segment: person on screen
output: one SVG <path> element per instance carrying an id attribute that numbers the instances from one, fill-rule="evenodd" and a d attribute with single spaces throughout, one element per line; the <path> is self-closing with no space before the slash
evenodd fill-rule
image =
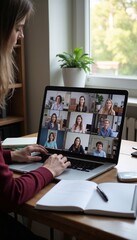
<path id="1" fill-rule="evenodd" d="M 48 135 L 48 139 L 45 143 L 44 146 L 48 148 L 57 149 L 57 144 L 55 140 L 55 136 L 54 132 L 50 132 L 49 137 Z"/>
<path id="2" fill-rule="evenodd" d="M 76 107 L 76 111 L 81 112 L 87 112 L 87 106 L 85 104 L 85 97 L 84 96 L 80 96 L 79 101 L 79 102 Z"/>
<path id="3" fill-rule="evenodd" d="M 54 130 L 58 130 L 57 116 L 56 113 L 54 113 L 51 115 L 51 119 L 48 123 L 47 128 L 50 129 Z"/>
<path id="4" fill-rule="evenodd" d="M 57 95 L 55 101 L 52 105 L 51 109 L 54 110 L 63 110 L 63 106 L 64 106 L 62 102 L 62 96 L 61 95 Z"/>
<path id="5" fill-rule="evenodd" d="M 115 115 L 115 112 L 113 108 L 113 103 L 111 99 L 109 97 L 106 101 L 104 106 L 100 109 L 99 114 L 111 115 Z"/>
<path id="6" fill-rule="evenodd" d="M 96 150 L 94 150 L 92 154 L 93 156 L 102 157 L 106 158 L 106 153 L 107 152 L 103 151 L 103 143 L 100 141 L 99 140 L 96 144 Z"/>
<path id="7" fill-rule="evenodd" d="M 83 123 L 83 119 L 81 115 L 77 115 L 75 122 L 76 123 L 72 126 L 71 131 L 74 132 L 85 133 L 85 129 L 86 131 L 85 127 Z"/>
<path id="8" fill-rule="evenodd" d="M 99 136 L 108 137 L 114 137 L 114 135 L 113 130 L 109 127 L 110 123 L 109 119 L 104 119 L 103 126 L 99 131 L 98 134 Z"/>
<path id="9" fill-rule="evenodd" d="M 81 153 L 79 154 L 84 154 L 84 150 L 82 144 L 81 146 L 81 141 L 80 137 L 76 137 L 74 141 L 74 142 L 69 149 L 70 152 Z"/>
<path id="10" fill-rule="evenodd" d="M 20 240 L 28 239 L 31 240 L 44 240 L 45 238 L 38 236 L 31 231 L 27 226 L 23 224 L 17 219 L 9 213 L 12 212 L 16 212 L 19 207 L 32 198 L 42 189 L 51 182 L 52 182 L 54 178 L 62 173 L 70 164 L 66 157 L 61 155 L 53 154 L 44 162 L 43 166 L 36 169 L 32 171 L 21 175 L 15 176 L 9 168 L 9 164 L 15 163 L 20 163 L 24 162 L 29 163 L 42 160 L 41 156 L 30 154 L 34 152 L 38 152 L 43 155 L 47 154 L 47 150 L 43 146 L 36 144 L 31 145 L 26 147 L 19 150 L 13 151 L 3 149 L 0 142 L 0 229 L 1 239 Z M 33 7 L 31 0 L 1 0 L 0 13 L 0 107 L 2 108 L 7 107 L 5 103 L 11 92 L 11 87 L 14 88 L 16 76 L 14 75 L 15 69 L 18 69 L 16 65 L 14 50 L 16 46 L 17 41 L 24 38 L 24 27 L 25 23 L 33 12 L 34 12 Z"/>

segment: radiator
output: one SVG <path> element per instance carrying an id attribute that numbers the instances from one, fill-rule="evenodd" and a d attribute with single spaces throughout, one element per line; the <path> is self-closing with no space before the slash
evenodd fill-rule
<path id="1" fill-rule="evenodd" d="M 122 139 L 126 140 L 137 141 L 137 119 L 135 118 L 130 117 L 126 117 L 124 121 L 123 133 L 122 134 Z"/>

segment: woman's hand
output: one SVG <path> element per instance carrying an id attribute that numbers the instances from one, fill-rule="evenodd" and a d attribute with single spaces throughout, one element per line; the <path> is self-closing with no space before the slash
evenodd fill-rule
<path id="1" fill-rule="evenodd" d="M 29 163 L 36 161 L 39 161 L 43 158 L 40 156 L 36 155 L 36 156 L 31 154 L 35 153 L 39 153 L 43 155 L 45 155 L 49 152 L 42 146 L 37 144 L 32 144 L 34 145 L 31 145 L 21 149 L 22 150 L 11 151 L 11 155 L 12 161 L 14 161 L 20 163 L 24 162 Z M 67 167 L 71 165 L 70 161 L 67 161 L 67 158 L 65 157 L 61 154 L 57 155 L 58 154 L 53 154 L 44 162 L 43 167 L 47 168 L 53 175 L 53 177 L 55 177 L 61 174 Z"/>
<path id="2" fill-rule="evenodd" d="M 45 162 L 43 166 L 44 167 L 50 170 L 53 175 L 53 177 L 55 177 L 61 174 L 67 167 L 71 165 L 70 161 L 67 161 L 67 158 L 65 157 L 61 154 L 57 155 L 58 154 L 54 154 L 50 156 Z"/>
<path id="3" fill-rule="evenodd" d="M 11 155 L 12 161 L 19 162 L 21 163 L 24 162 L 28 163 L 36 161 L 39 161 L 43 158 L 39 155 L 35 155 L 35 153 L 42 154 L 42 155 L 46 155 L 48 152 L 43 146 L 36 144 L 32 144 L 34 145 L 31 145 L 21 149 L 22 150 L 11 151 Z"/>

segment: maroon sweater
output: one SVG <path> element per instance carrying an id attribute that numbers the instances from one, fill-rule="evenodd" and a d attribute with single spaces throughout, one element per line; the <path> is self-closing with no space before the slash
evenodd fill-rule
<path id="1" fill-rule="evenodd" d="M 15 209 L 18 206 L 22 204 L 31 198 L 45 186 L 53 180 L 53 176 L 51 172 L 47 169 L 43 167 L 38 168 L 38 169 L 22 175 L 18 178 L 14 178 L 13 176 L 13 172 L 9 170 L 8 163 L 12 163 L 10 151 L 8 150 L 3 150 L 0 145 L 0 210 L 7 211 L 11 211 Z"/>

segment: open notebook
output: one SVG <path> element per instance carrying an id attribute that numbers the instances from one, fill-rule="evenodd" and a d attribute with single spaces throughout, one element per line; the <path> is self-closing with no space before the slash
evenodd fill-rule
<path id="1" fill-rule="evenodd" d="M 126 90 L 103 89 L 85 88 L 57 87 L 53 86 L 47 86 L 45 89 L 42 106 L 38 135 L 37 143 L 42 145 L 48 148 L 49 154 L 56 153 L 60 153 L 68 157 L 71 162 L 71 168 L 67 169 L 59 176 L 55 179 L 76 179 L 74 180 L 90 179 L 106 171 L 111 169 L 117 165 L 119 156 L 122 132 L 127 103 L 128 93 Z M 38 167 L 41 163 L 32 163 L 30 164 L 12 164 L 10 168 L 17 171 L 27 172 Z M 107 108 L 111 106 L 113 107 L 107 112 Z M 103 99 L 100 104 L 99 99 Z"/>

